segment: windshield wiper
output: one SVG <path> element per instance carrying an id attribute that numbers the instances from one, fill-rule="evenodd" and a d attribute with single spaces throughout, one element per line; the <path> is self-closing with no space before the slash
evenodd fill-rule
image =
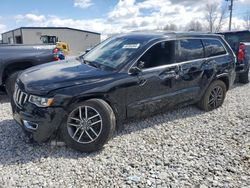
<path id="1" fill-rule="evenodd" d="M 86 64 L 99 69 L 113 71 L 116 69 L 112 67 L 111 67 L 98 63 L 94 61 L 89 61 L 82 59 L 82 63 Z"/>
<path id="2" fill-rule="evenodd" d="M 100 65 L 94 62 L 83 60 L 82 63 L 89 65 L 96 68 L 100 68 Z"/>
<path id="3" fill-rule="evenodd" d="M 100 68 L 100 65 L 94 62 L 88 62 L 88 65 L 90 65 L 97 68 Z"/>

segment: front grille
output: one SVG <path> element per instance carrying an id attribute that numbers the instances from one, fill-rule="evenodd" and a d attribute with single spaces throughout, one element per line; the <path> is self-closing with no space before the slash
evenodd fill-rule
<path id="1" fill-rule="evenodd" d="M 16 84 L 15 88 L 14 97 L 13 95 L 14 100 L 17 105 L 22 107 L 27 101 L 28 99 L 28 94 L 20 90 L 18 86 Z"/>

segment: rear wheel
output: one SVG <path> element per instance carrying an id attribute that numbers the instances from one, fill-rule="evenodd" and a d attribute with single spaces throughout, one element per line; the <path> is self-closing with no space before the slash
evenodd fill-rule
<path id="1" fill-rule="evenodd" d="M 224 82 L 220 80 L 215 80 L 217 81 L 212 82 L 206 91 L 202 98 L 198 104 L 198 105 L 202 110 L 209 111 L 213 110 L 221 106 L 223 103 L 226 96 L 226 86 Z"/>
<path id="2" fill-rule="evenodd" d="M 249 82 L 249 67 L 246 72 L 239 74 L 239 82 L 245 84 Z"/>
<path id="3" fill-rule="evenodd" d="M 12 73 L 6 80 L 5 84 L 5 88 L 8 96 L 11 97 L 13 96 L 14 91 L 15 87 L 15 83 L 19 74 L 21 71 L 19 71 Z"/>
<path id="4" fill-rule="evenodd" d="M 73 105 L 70 109 L 70 113 L 68 114 L 66 122 L 62 126 L 61 130 L 62 138 L 68 146 L 76 150 L 84 152 L 89 152 L 96 151 L 102 148 L 103 146 L 109 139 L 112 135 L 115 129 L 115 116 L 112 109 L 105 101 L 98 99 L 92 99 L 81 103 Z"/>

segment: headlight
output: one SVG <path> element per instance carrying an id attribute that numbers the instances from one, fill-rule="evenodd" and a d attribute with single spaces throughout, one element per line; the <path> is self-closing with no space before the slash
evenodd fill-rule
<path id="1" fill-rule="evenodd" d="M 53 102 L 54 99 L 52 98 L 46 98 L 32 95 L 29 97 L 29 102 L 34 104 L 39 107 L 48 107 L 52 106 Z"/>

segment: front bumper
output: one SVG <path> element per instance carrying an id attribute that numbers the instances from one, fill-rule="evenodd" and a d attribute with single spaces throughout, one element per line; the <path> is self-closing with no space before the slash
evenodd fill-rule
<path id="1" fill-rule="evenodd" d="M 65 110 L 62 109 L 64 108 L 58 107 L 40 108 L 30 103 L 26 103 L 23 107 L 17 106 L 13 100 L 12 99 L 11 103 L 13 115 L 14 120 L 21 126 L 25 133 L 32 137 L 35 142 L 41 143 L 46 141 L 56 134 L 66 114 Z"/>

